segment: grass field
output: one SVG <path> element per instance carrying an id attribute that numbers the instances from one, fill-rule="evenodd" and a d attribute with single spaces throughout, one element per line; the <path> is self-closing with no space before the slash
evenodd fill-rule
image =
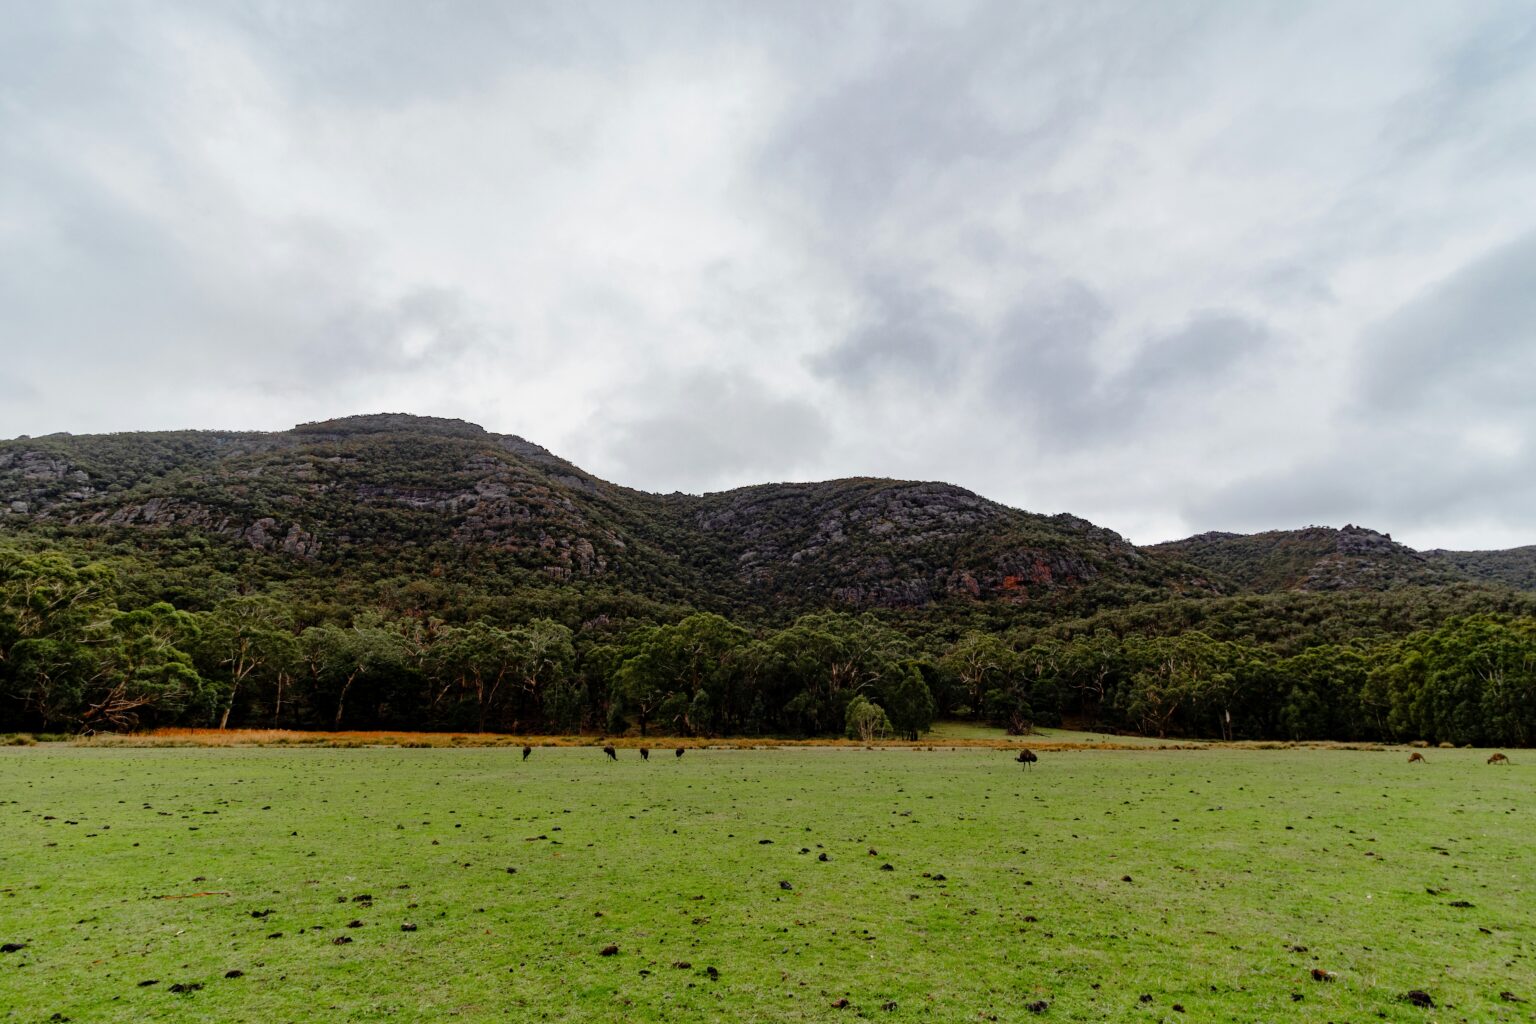
<path id="1" fill-rule="evenodd" d="M 1047 754 L 1026 774 L 1001 751 L 802 748 L 655 754 L 648 764 L 626 749 L 616 765 L 591 748 L 540 749 L 525 763 L 516 749 L 115 749 L 49 745 L 0 749 L 0 942 L 23 946 L 0 955 L 0 1021 L 715 1021 L 722 1020 L 1527 1021 L 1536 1002 L 1536 768 L 1486 766 L 1486 752 L 1435 750 L 1411 767 L 1405 753 L 1322 750 L 1068 751 Z M 1408 1002 L 1410 989 L 1428 993 L 1433 1009 Z"/>

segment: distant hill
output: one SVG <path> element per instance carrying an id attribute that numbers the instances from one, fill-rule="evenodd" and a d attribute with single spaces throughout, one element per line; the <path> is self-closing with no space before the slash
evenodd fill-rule
<path id="1" fill-rule="evenodd" d="M 1315 526 L 1297 530 L 1264 532 L 1250 535 L 1213 532 L 1145 548 L 1151 553 L 1189 563 L 1210 573 L 1220 582 L 1245 593 L 1271 593 L 1293 591 L 1386 590 L 1404 586 L 1447 584 L 1491 577 L 1469 572 L 1438 553 L 1421 553 L 1392 540 L 1389 535 L 1351 524 L 1339 529 Z"/>
<path id="2" fill-rule="evenodd" d="M 48 436 L 0 442 L 0 531 L 41 533 L 71 543 L 125 543 L 186 559 L 191 538 L 223 572 L 358 580 L 412 576 L 451 580 L 489 591 L 574 585 L 729 611 L 800 611 L 823 606 L 917 608 L 945 603 L 1083 607 L 1104 600 L 1210 591 L 1210 583 L 1171 556 L 1139 550 L 1115 533 L 1069 515 L 1048 517 L 1015 510 L 948 484 L 860 478 L 808 484 L 768 484 L 701 496 L 649 494 L 603 481 L 521 437 L 495 434 L 460 420 L 385 414 L 334 419 L 273 433 L 201 431 Z"/>
<path id="3" fill-rule="evenodd" d="M 1443 563 L 1468 576 L 1482 581 L 1501 584 L 1524 590 L 1536 591 L 1536 546 L 1524 546 L 1505 550 L 1479 551 L 1452 551 L 1437 549 L 1425 553 L 1429 558 Z"/>

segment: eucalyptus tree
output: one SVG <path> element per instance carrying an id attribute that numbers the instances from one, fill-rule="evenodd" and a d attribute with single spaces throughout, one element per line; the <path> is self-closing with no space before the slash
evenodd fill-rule
<path id="1" fill-rule="evenodd" d="M 115 576 L 107 567 L 93 563 L 79 568 L 60 554 L 25 555 L 0 548 L 0 720 L 26 717 L 44 725 L 74 720 L 93 660 L 85 645 L 88 635 L 98 633 L 117 612 L 114 604 Z"/>
<path id="2" fill-rule="evenodd" d="M 1232 644 L 1212 639 L 1201 632 L 1194 632 L 1173 636 L 1128 639 L 1124 648 L 1136 668 L 1122 696 L 1124 713 L 1145 733 L 1166 736 L 1180 716 L 1193 732 L 1207 736 L 1219 731 L 1218 715 L 1222 717 L 1233 701 L 1235 676 L 1232 670 L 1236 653 Z"/>
<path id="3" fill-rule="evenodd" d="M 996 691 L 1007 691 L 1012 688 L 1020 667 L 1020 660 L 1016 651 L 997 635 L 970 629 L 945 651 L 940 662 L 959 682 L 964 696 L 964 708 L 955 710 L 966 714 L 983 712 L 989 694 Z"/>
<path id="4" fill-rule="evenodd" d="M 335 707 L 330 723 L 335 729 L 342 726 L 349 694 L 360 679 L 398 673 L 405 665 L 405 644 L 400 634 L 380 624 L 370 622 L 347 627 L 324 625 L 309 627 L 301 636 L 302 659 L 307 667 L 315 700 L 327 695 Z"/>
<path id="5" fill-rule="evenodd" d="M 477 621 L 465 627 L 449 626 L 439 632 L 428 650 L 427 666 L 436 683 L 432 708 L 435 712 L 451 690 L 460 701 L 468 700 L 472 705 L 478 731 L 484 732 L 488 720 L 496 706 L 504 683 L 513 670 L 519 655 L 518 644 L 510 634 L 483 621 Z"/>
<path id="6" fill-rule="evenodd" d="M 877 693 L 882 681 L 899 670 L 902 661 L 913 654 L 913 646 L 908 639 L 872 617 L 829 612 L 802 616 L 789 626 L 766 639 L 760 673 L 770 679 L 774 688 L 794 694 L 783 709 L 788 725 L 810 735 L 833 731 L 844 721 L 846 706 L 856 696 Z"/>
<path id="7" fill-rule="evenodd" d="M 935 704 L 929 680 L 936 671 L 931 664 L 915 659 L 907 659 L 900 663 L 892 672 L 888 673 L 880 689 L 881 703 L 886 710 L 893 730 L 904 739 L 915 740 L 931 727 L 935 711 Z"/>
<path id="8" fill-rule="evenodd" d="M 749 638 L 745 631 L 716 614 L 698 613 L 673 624 L 640 629 L 623 648 L 623 659 L 614 678 L 626 707 L 635 710 L 643 736 L 658 714 L 683 733 L 709 732 L 715 714 L 729 715 L 735 703 L 737 682 L 742 670 L 739 657 Z"/>
<path id="9" fill-rule="evenodd" d="M 201 616 L 201 635 L 198 647 L 199 659 L 210 668 L 205 674 L 212 678 L 216 674 L 223 692 L 218 695 L 219 704 L 217 728 L 226 729 L 243 688 L 253 683 L 270 682 L 274 690 L 273 715 L 275 721 L 280 709 L 282 686 L 299 660 L 299 645 L 294 635 L 292 618 L 285 606 L 272 598 L 260 595 L 242 595 L 220 602 L 213 610 Z"/>
<path id="10" fill-rule="evenodd" d="M 198 673 L 190 651 L 196 647 L 200 632 L 197 617 L 163 602 L 132 611 L 117 613 L 86 637 L 85 649 L 89 651 L 91 672 L 82 690 L 78 722 L 82 730 L 133 729 L 149 714 L 172 719 L 180 713 L 206 714 L 217 697 Z"/>
<path id="11" fill-rule="evenodd" d="M 542 720 L 544 695 L 548 689 L 570 679 L 576 660 L 571 629 L 546 617 L 508 630 L 514 653 L 510 668 L 511 676 L 523 697 L 524 717 L 513 726 Z"/>

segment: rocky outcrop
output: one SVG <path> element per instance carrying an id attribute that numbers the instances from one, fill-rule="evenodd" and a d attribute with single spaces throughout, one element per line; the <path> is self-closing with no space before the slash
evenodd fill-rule
<path id="1" fill-rule="evenodd" d="M 240 539 L 254 548 L 286 554 L 297 558 L 312 559 L 318 555 L 321 545 L 317 538 L 296 523 L 288 524 L 286 529 L 275 519 L 269 517 L 258 520 L 237 533 Z"/>
<path id="2" fill-rule="evenodd" d="M 991 502 L 967 490 L 945 484 L 879 480 L 849 480 L 815 484 L 768 485 L 696 498 L 695 522 L 703 532 L 718 537 L 731 554 L 736 577 L 753 588 L 815 593 L 852 606 L 919 606 L 946 599 L 1027 602 L 1046 594 L 1086 586 L 1107 574 L 1141 576 L 1149 561 L 1118 535 L 1077 518 L 1037 516 Z"/>

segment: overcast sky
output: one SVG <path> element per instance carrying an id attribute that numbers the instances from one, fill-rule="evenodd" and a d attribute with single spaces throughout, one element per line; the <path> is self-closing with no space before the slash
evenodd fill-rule
<path id="1" fill-rule="evenodd" d="M 663 492 L 860 474 L 951 481 L 1032 512 L 1072 511 L 1144 543 L 1200 532 L 1364 523 L 1420 548 L 1536 544 L 1536 8 L 1530 3 L 878 3 L 291 2 L 83 3 L 0 0 L 0 435 L 203 427 L 269 429 L 355 412 L 400 411 L 459 417 L 528 437 L 611 481 Z"/>

